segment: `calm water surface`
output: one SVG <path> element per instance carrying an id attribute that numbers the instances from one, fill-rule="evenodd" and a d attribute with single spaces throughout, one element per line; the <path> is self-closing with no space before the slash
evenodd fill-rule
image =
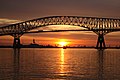
<path id="1" fill-rule="evenodd" d="M 0 48 L 0 80 L 120 80 L 120 50 L 118 49 L 108 49 L 104 50 L 88 49 L 66 49 L 56 48 L 58 49 L 52 48 L 35 48 L 17 49 L 6 49 L 2 48 L 1 50 Z"/>

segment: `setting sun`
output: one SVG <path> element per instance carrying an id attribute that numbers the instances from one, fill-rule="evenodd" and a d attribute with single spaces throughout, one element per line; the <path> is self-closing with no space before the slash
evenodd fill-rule
<path id="1" fill-rule="evenodd" d="M 60 39 L 55 42 L 58 46 L 59 47 L 69 46 L 70 44 L 70 43 L 68 39 Z"/>
<path id="2" fill-rule="evenodd" d="M 59 45 L 62 47 L 67 45 L 67 42 L 59 42 Z"/>

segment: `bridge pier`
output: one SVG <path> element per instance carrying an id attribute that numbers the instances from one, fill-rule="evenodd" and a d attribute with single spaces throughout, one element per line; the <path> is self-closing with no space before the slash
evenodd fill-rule
<path id="1" fill-rule="evenodd" d="M 101 35 L 99 32 L 98 39 L 97 43 L 96 48 L 98 48 L 102 49 L 106 47 L 104 37 L 103 32 Z"/>
<path id="2" fill-rule="evenodd" d="M 13 48 L 20 48 L 21 44 L 20 43 L 20 37 L 14 37 L 13 46 Z"/>

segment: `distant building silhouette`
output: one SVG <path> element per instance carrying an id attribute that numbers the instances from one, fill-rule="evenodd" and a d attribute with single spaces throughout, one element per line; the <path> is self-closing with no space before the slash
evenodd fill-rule
<path id="1" fill-rule="evenodd" d="M 33 40 L 33 44 L 35 44 L 36 43 L 34 38 Z"/>

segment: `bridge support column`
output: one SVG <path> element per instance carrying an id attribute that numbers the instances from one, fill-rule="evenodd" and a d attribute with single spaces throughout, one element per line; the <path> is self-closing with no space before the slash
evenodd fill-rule
<path id="1" fill-rule="evenodd" d="M 104 36 L 103 33 L 98 35 L 98 39 L 97 43 L 96 48 L 98 48 L 102 49 L 106 47 L 105 44 Z"/>
<path id="2" fill-rule="evenodd" d="M 20 37 L 14 37 L 13 48 L 20 48 L 21 44 L 20 43 Z"/>

